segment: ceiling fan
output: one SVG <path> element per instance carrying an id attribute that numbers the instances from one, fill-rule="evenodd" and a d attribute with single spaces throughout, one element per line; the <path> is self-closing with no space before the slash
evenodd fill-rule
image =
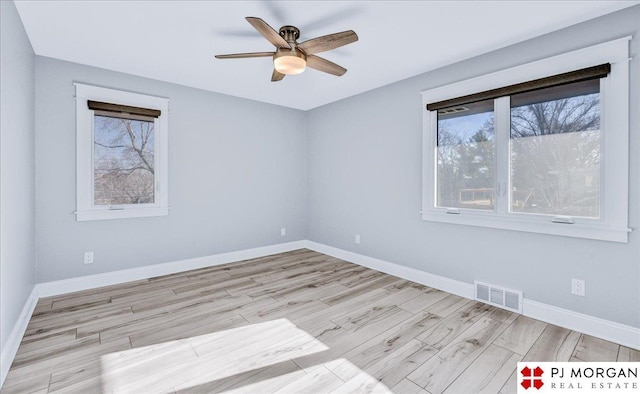
<path id="1" fill-rule="evenodd" d="M 294 26 L 282 26 L 278 33 L 262 19 L 254 17 L 246 17 L 247 21 L 263 36 L 276 47 L 276 52 L 262 52 L 216 55 L 216 59 L 229 59 L 263 57 L 272 57 L 274 65 L 271 82 L 281 81 L 287 75 L 293 75 L 302 73 L 308 67 L 337 76 L 341 76 L 348 70 L 315 54 L 337 48 L 358 41 L 358 36 L 354 31 L 350 30 L 314 38 L 301 43 L 296 42 L 300 35 L 300 30 Z"/>

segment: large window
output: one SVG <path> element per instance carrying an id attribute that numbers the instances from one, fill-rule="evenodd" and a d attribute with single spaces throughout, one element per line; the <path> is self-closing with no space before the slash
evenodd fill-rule
<path id="1" fill-rule="evenodd" d="M 164 99 L 86 85 L 76 84 L 77 116 L 77 205 L 77 220 L 109 219 L 166 215 L 168 211 L 167 200 L 167 156 L 167 118 L 168 100 Z"/>
<path id="2" fill-rule="evenodd" d="M 625 38 L 474 79 L 423 92 L 423 102 L 427 108 L 424 119 L 424 157 L 423 218 L 427 220 L 623 242 L 627 242 L 628 156 L 628 38 Z"/>

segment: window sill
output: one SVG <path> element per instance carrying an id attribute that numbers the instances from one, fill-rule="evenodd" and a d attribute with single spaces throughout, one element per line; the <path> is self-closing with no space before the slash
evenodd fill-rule
<path id="1" fill-rule="evenodd" d="M 449 214 L 444 211 L 436 210 L 422 213 L 422 219 L 426 221 L 484 227 L 491 228 L 535 233 L 614 242 L 628 243 L 628 233 L 632 230 L 627 228 L 615 228 L 603 224 L 577 223 L 573 224 L 555 223 L 551 222 L 551 217 L 536 217 L 531 219 L 515 215 L 505 216 L 498 216 L 493 212 L 489 218 L 486 214 L 464 211 L 459 214 Z"/>
<path id="2" fill-rule="evenodd" d="M 114 209 L 104 209 L 84 210 L 76 212 L 76 220 L 79 221 L 104 220 L 115 219 L 138 218 L 143 217 L 166 216 L 168 215 L 169 207 L 148 207 L 146 208 L 136 208 Z"/>

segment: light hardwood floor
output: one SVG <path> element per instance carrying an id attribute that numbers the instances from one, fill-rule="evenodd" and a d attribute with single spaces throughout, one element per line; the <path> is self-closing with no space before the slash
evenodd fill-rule
<path id="1" fill-rule="evenodd" d="M 517 361 L 640 361 L 638 351 L 463 298 L 304 249 L 293 252 L 39 300 L 1 393 L 64 392 L 189 393 L 232 392 L 265 393 L 391 392 L 398 393 L 515 393 Z"/>

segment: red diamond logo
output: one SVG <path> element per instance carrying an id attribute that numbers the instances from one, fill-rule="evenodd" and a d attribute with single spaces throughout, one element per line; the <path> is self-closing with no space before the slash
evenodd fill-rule
<path id="1" fill-rule="evenodd" d="M 542 378 L 541 378 L 544 372 L 538 365 L 533 370 L 528 367 L 525 367 L 520 371 L 522 375 L 522 380 L 521 385 L 527 390 L 533 386 L 538 390 L 544 385 Z"/>

